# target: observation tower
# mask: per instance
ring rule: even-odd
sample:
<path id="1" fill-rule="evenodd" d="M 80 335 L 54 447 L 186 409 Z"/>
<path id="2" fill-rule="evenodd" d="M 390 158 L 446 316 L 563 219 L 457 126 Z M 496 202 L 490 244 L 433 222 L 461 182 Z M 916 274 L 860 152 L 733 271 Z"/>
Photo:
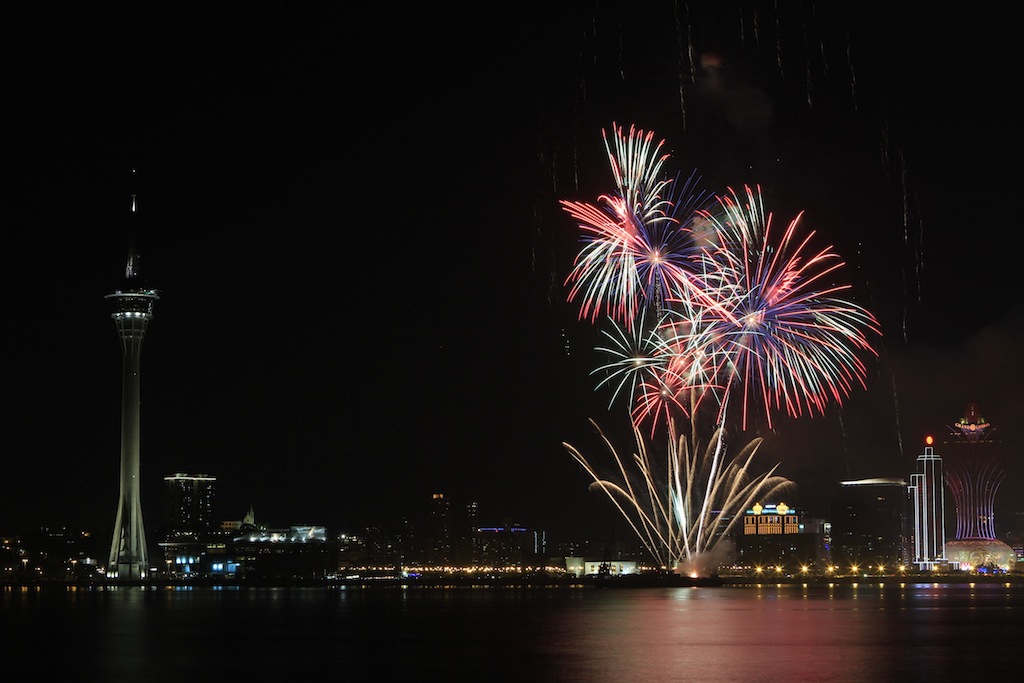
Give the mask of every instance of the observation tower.
<path id="1" fill-rule="evenodd" d="M 136 198 L 134 190 L 131 197 L 131 240 L 123 281 L 120 287 L 106 297 L 113 305 L 113 318 L 122 348 L 122 398 L 120 464 L 120 493 L 107 568 L 107 577 L 120 581 L 130 581 L 145 578 L 149 569 L 148 551 L 141 507 L 139 482 L 140 468 L 140 359 L 145 332 L 158 296 L 157 291 L 146 287 L 140 272 L 140 254 L 136 240 Z"/>
<path id="2" fill-rule="evenodd" d="M 947 541 L 945 550 L 948 561 L 959 563 L 961 569 L 996 568 L 1007 571 L 1013 568 L 1016 562 L 1016 555 L 1008 545 L 996 538 L 994 512 L 996 494 L 1006 474 L 998 455 L 995 442 L 992 437 L 993 428 L 981 415 L 976 405 L 972 403 L 967 406 L 964 415 L 949 430 L 953 438 L 951 453 L 947 460 L 945 482 L 956 504 L 956 527 L 955 540 Z"/>

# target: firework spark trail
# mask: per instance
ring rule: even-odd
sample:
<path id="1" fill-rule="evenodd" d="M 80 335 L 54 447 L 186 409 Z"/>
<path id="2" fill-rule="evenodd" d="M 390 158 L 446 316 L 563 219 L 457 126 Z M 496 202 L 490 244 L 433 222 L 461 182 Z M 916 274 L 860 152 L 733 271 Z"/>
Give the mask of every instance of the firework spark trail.
<path id="1" fill-rule="evenodd" d="M 708 470 L 709 454 L 697 457 L 698 444 L 675 434 L 674 425 L 670 432 L 664 480 L 660 479 L 652 466 L 647 446 L 639 430 L 634 429 L 637 450 L 631 459 L 639 474 L 631 473 L 624 458 L 593 419 L 592 424 L 617 464 L 619 482 L 602 477 L 579 450 L 567 442 L 562 445 L 593 479 L 591 488 L 605 493 L 652 557 L 660 566 L 672 569 L 682 566 L 699 564 L 733 529 L 742 517 L 741 512 L 762 497 L 776 495 L 791 488 L 792 482 L 775 474 L 775 468 L 758 475 L 752 475 L 750 469 L 761 440 L 757 438 L 723 464 L 719 476 Z M 714 519 L 698 525 L 692 523 L 692 510 L 711 506 L 718 512 Z M 717 433 L 711 437 L 715 444 L 725 440 Z"/>
<path id="2" fill-rule="evenodd" d="M 846 36 L 846 54 L 850 75 L 850 83 L 851 97 L 853 104 L 854 110 L 858 110 L 857 99 L 857 90 L 856 73 L 853 61 L 852 50 L 852 44 L 848 33 Z"/>
<path id="3" fill-rule="evenodd" d="M 778 6 L 777 1 L 775 4 L 775 29 L 776 41 L 775 45 L 776 51 L 776 60 L 780 76 L 783 75 L 782 52 L 782 34 L 780 24 Z"/>
<path id="4" fill-rule="evenodd" d="M 683 39 L 683 29 L 679 14 L 679 7 L 677 2 L 673 9 L 673 16 L 675 23 L 678 58 L 678 90 L 681 119 L 681 130 L 686 133 L 687 127 L 687 111 L 685 91 L 687 86 L 684 76 L 684 42 L 686 46 L 685 53 L 689 68 L 689 84 L 695 83 L 696 78 L 696 62 L 694 58 L 694 48 L 692 38 L 692 31 L 689 21 L 689 8 L 684 6 L 686 13 L 686 40 Z"/>
<path id="5" fill-rule="evenodd" d="M 895 421 L 900 457 L 904 457 L 904 449 L 902 439 L 900 420 L 899 404 L 895 373 L 890 372 L 892 387 L 893 401 Z"/>
<path id="6" fill-rule="evenodd" d="M 719 484 L 718 477 L 717 479 L 719 463 L 723 455 L 724 441 L 720 433 L 720 437 L 714 440 L 714 454 L 711 460 L 711 465 L 708 477 L 708 488 L 706 493 L 703 497 L 700 513 L 698 519 L 696 534 L 697 539 L 701 538 L 708 515 L 710 503 Z M 727 409 L 728 399 L 728 393 L 727 393 L 722 405 L 722 413 L 724 414 Z"/>
<path id="7" fill-rule="evenodd" d="M 808 35 L 807 22 L 803 19 L 800 23 L 803 52 L 803 56 L 805 65 L 805 100 L 809 108 L 813 107 L 813 86 L 814 84 L 812 72 L 813 72 L 809 37 Z"/>

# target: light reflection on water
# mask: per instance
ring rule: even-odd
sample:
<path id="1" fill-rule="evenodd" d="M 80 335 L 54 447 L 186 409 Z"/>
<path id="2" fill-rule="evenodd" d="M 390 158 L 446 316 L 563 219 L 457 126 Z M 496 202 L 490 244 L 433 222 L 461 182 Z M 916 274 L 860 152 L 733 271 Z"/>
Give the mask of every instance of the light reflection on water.
<path id="1" fill-rule="evenodd" d="M 217 589 L 125 588 L 98 590 L 0 588 L 0 653 L 19 681 L 51 674 L 142 680 L 293 679 L 330 671 L 350 680 L 545 681 L 609 683 L 628 681 L 808 681 L 971 680 L 1014 675 L 1020 664 L 1014 653 L 1024 619 L 1024 586 L 1017 584 L 884 584 L 867 582 L 856 585 L 766 585 L 745 587 L 604 589 L 590 588 L 271 588 Z"/>
<path id="2" fill-rule="evenodd" d="M 1012 671 L 1012 648 L 979 655 L 1001 645 L 986 634 L 988 620 L 993 628 L 1004 628 L 1003 647 L 1024 621 L 1021 598 L 1017 595 L 1012 620 L 998 597 L 980 600 L 976 594 L 951 596 L 946 588 L 905 588 L 860 585 L 817 590 L 795 586 L 751 588 L 677 589 L 670 595 L 654 591 L 610 598 L 590 616 L 596 628 L 572 632 L 572 638 L 551 644 L 562 660 L 573 662 L 574 672 L 565 671 L 557 680 L 622 681 L 625 677 L 640 680 L 735 681 L 760 680 L 834 681 L 949 680 L 952 671 L 960 671 L 964 680 L 973 680 L 994 664 L 996 671 Z"/>

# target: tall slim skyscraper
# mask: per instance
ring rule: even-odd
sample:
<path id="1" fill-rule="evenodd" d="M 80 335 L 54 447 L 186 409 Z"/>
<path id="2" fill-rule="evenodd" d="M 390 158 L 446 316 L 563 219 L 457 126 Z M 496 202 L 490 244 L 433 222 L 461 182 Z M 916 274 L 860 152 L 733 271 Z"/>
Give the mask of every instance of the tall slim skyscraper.
<path id="1" fill-rule="evenodd" d="M 944 488 L 942 458 L 934 453 L 932 438 L 928 437 L 924 451 L 917 459 L 920 471 L 911 475 L 911 482 L 909 489 L 914 513 L 914 564 L 921 570 L 932 569 L 937 565 L 945 563 Z"/>
<path id="2" fill-rule="evenodd" d="M 158 296 L 157 291 L 146 287 L 141 275 L 136 225 L 136 197 L 133 190 L 131 201 L 131 241 L 122 286 L 105 297 L 113 303 L 113 318 L 122 348 L 122 393 L 120 471 L 120 493 L 107 568 L 107 576 L 122 582 L 144 578 L 149 570 L 149 559 L 141 506 L 139 480 L 140 472 L 140 364 L 143 339 Z"/>
<path id="3" fill-rule="evenodd" d="M 450 564 L 452 560 L 452 532 L 450 503 L 443 493 L 434 493 L 432 499 L 430 514 L 431 533 L 428 559 L 437 566 L 445 566 Z"/>

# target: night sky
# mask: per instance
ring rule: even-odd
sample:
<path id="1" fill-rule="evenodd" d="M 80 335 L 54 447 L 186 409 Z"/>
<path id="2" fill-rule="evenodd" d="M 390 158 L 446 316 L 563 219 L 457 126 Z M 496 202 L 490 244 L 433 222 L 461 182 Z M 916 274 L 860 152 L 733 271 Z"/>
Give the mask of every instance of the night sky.
<path id="1" fill-rule="evenodd" d="M 118 285 L 127 256 L 134 168 L 145 279 L 161 293 L 142 354 L 142 505 L 148 528 L 162 523 L 162 476 L 181 471 L 218 477 L 218 518 L 239 520 L 252 505 L 258 522 L 274 527 L 311 523 L 349 531 L 417 515 L 438 491 L 459 505 L 476 500 L 483 524 L 509 521 L 550 530 L 555 538 L 610 534 L 618 519 L 561 445 L 566 440 L 601 460 L 587 418 L 594 417 L 629 445 L 623 410 L 594 389 L 594 331 L 567 302 L 564 283 L 579 245 L 577 228 L 558 200 L 590 201 L 614 189 L 600 132 L 614 122 L 654 131 L 672 152 L 671 171 L 698 171 L 709 191 L 759 183 L 777 223 L 795 218 L 844 257 L 853 298 L 876 314 L 884 331 L 868 364 L 867 387 L 821 417 L 777 420 L 758 456 L 800 485 L 793 503 L 821 511 L 824 493 L 839 480 L 875 476 L 908 477 L 927 433 L 941 437 L 972 401 L 995 426 L 1010 472 L 999 500 L 1019 510 L 1024 325 L 1020 297 L 1016 199 L 1019 141 L 1013 84 L 1020 65 L 1009 23 L 954 10 L 903 16 L 828 9 L 833 3 L 590 3 L 571 11 L 482 4 L 464 12 L 442 6 L 362 8 L 358 14 L 212 8 L 186 14 L 29 16 L 19 20 L 20 48 L 6 50 L 3 287 L 5 313 L 0 534 L 59 524 L 110 534 L 118 497 L 121 355 L 106 296 Z"/>

